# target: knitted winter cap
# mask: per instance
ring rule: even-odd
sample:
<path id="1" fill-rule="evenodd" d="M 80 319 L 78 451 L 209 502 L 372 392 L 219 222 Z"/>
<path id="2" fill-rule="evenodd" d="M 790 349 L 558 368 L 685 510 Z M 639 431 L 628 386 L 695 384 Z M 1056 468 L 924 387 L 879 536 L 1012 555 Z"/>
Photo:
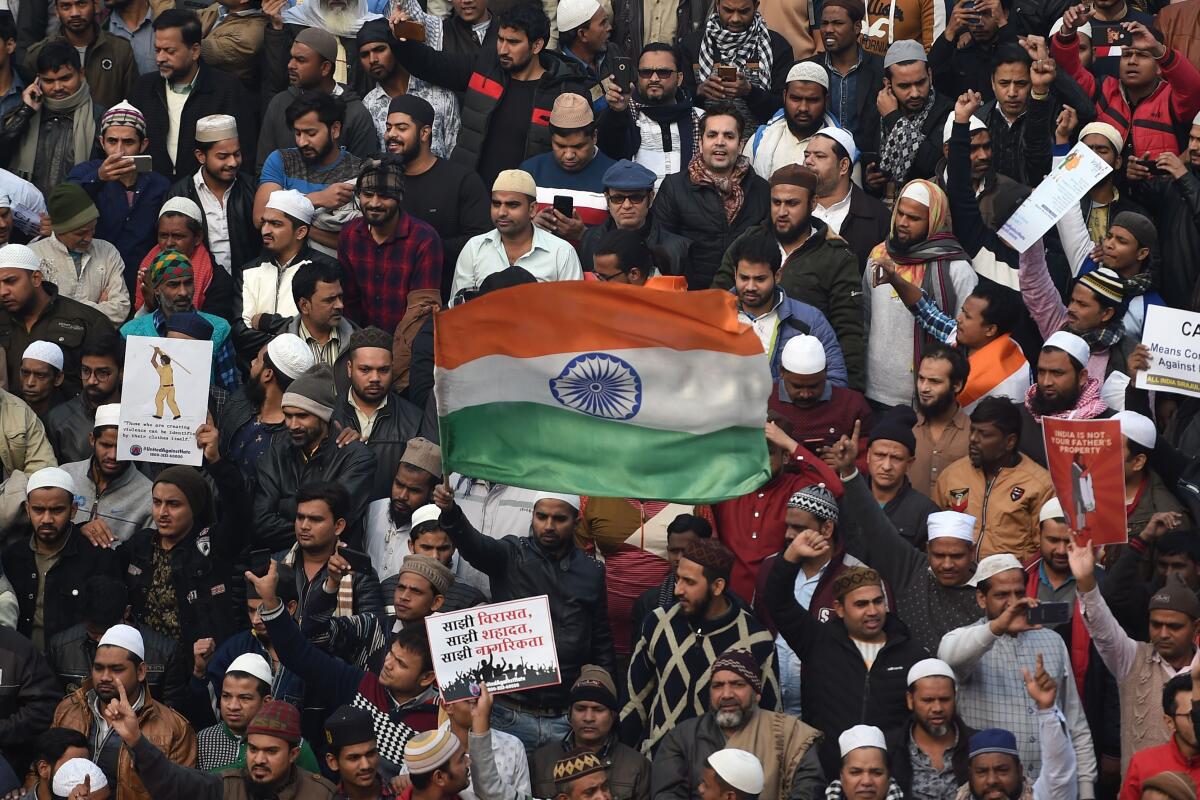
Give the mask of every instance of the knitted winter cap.
<path id="1" fill-rule="evenodd" d="M 730 671 L 744 678 L 749 683 L 756 693 L 762 691 L 762 682 L 761 669 L 757 660 L 751 652 L 744 648 L 731 648 L 723 653 L 714 661 L 709 674 L 714 675 L 719 671 Z"/>
<path id="2" fill-rule="evenodd" d="M 68 233 L 82 227 L 100 216 L 98 210 L 85 190 L 78 184 L 63 182 L 54 187 L 47 198 L 47 210 L 50 216 L 52 231 L 56 234 Z"/>
<path id="3" fill-rule="evenodd" d="M 336 393 L 332 373 L 326 365 L 318 364 L 312 369 L 295 379 L 289 386 L 282 398 L 282 406 L 298 408 L 328 422 L 332 416 L 336 402 Z"/>
<path id="4" fill-rule="evenodd" d="M 152 288 L 157 288 L 167 281 L 193 276 L 193 268 L 189 258 L 178 250 L 166 250 L 159 253 L 153 260 L 149 268 L 150 272 L 150 281 Z"/>
<path id="5" fill-rule="evenodd" d="M 290 703 L 280 700 L 271 700 L 263 706 L 246 729 L 247 736 L 255 734 L 271 736 L 282 740 L 294 746 L 299 745 L 301 741 L 300 718 L 299 711 Z"/>
<path id="6" fill-rule="evenodd" d="M 910 455 L 915 454 L 916 448 L 915 436 L 913 432 L 913 427 L 917 421 L 916 414 L 910 406 L 898 406 L 885 413 L 873 427 L 869 445 L 879 440 L 893 441 L 901 444 L 906 447 Z"/>
<path id="7" fill-rule="evenodd" d="M 793 494 L 788 502 L 788 508 L 800 509 L 808 512 L 819 519 L 837 522 L 839 518 L 839 508 L 835 496 L 824 484 L 816 484 L 805 487 Z"/>
<path id="8" fill-rule="evenodd" d="M 1127 210 L 1119 213 L 1111 220 L 1110 227 L 1122 227 L 1128 230 L 1136 239 L 1139 247 L 1147 247 L 1152 249 L 1157 246 L 1157 234 L 1155 224 L 1143 214 Z"/>
<path id="9" fill-rule="evenodd" d="M 214 518 L 213 499 L 209 485 L 195 468 L 184 465 L 176 465 L 165 469 L 160 473 L 154 483 L 166 483 L 176 486 L 183 494 L 187 500 L 195 519 L 193 530 L 199 530 L 209 525 Z"/>
<path id="10" fill-rule="evenodd" d="M 602 704 L 615 712 L 619 710 L 615 683 L 609 672 L 602 667 L 596 665 L 588 664 L 581 667 L 580 676 L 571 687 L 570 702 L 588 701 Z"/>
<path id="11" fill-rule="evenodd" d="M 410 572 L 424 578 L 430 583 L 436 593 L 444 596 L 450 587 L 454 584 L 456 577 L 451 570 L 435 558 L 420 554 L 410 554 L 405 556 L 398 573 Z"/>

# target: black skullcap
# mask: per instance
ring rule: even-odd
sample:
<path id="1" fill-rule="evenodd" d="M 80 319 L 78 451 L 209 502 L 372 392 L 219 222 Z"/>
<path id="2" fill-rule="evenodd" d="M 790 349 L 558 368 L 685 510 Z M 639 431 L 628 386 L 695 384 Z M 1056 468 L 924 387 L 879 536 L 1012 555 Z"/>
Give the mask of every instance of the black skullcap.
<path id="1" fill-rule="evenodd" d="M 403 113 L 409 116 L 422 126 L 427 125 L 432 126 L 435 119 L 435 112 L 431 104 L 424 99 L 411 94 L 403 94 L 392 99 L 388 108 L 388 114 Z"/>

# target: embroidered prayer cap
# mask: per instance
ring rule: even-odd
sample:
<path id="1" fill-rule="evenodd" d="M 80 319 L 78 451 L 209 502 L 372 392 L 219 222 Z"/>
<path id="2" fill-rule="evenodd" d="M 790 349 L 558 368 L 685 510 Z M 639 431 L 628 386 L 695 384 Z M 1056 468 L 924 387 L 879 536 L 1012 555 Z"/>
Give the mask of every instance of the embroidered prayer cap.
<path id="1" fill-rule="evenodd" d="M 532 506 L 536 507 L 538 502 L 548 499 L 561 501 L 574 508 L 577 513 L 581 507 L 581 501 L 578 495 L 547 492 L 538 492 L 534 495 Z"/>
<path id="2" fill-rule="evenodd" d="M 298 709 L 290 703 L 280 700 L 272 700 L 264 704 L 252 720 L 246 730 L 246 735 L 265 735 L 280 739 L 294 746 L 301 744 L 300 716 Z"/>
<path id="3" fill-rule="evenodd" d="M 167 281 L 193 276 L 193 267 L 187 256 L 176 250 L 166 250 L 159 253 L 153 260 L 149 268 L 150 272 L 150 282 L 152 288 L 157 288 Z"/>
<path id="4" fill-rule="evenodd" d="M 769 182 L 769 186 L 792 185 L 806 189 L 811 193 L 815 192 L 817 181 L 816 173 L 806 167 L 796 164 L 790 164 L 779 168 L 772 173 Z"/>
<path id="5" fill-rule="evenodd" d="M 212 339 L 214 329 L 212 324 L 198 312 L 178 312 L 172 315 L 166 322 L 165 327 L 168 332 L 176 332 L 197 341 L 208 341 Z"/>
<path id="6" fill-rule="evenodd" d="M 1195 593 L 1182 579 L 1177 573 L 1172 572 L 1168 574 L 1165 585 L 1152 596 L 1149 602 L 1149 610 L 1168 610 L 1184 614 L 1191 619 L 1200 619 L 1200 602 Z"/>
<path id="7" fill-rule="evenodd" d="M 376 740 L 372 716 L 367 710 L 349 705 L 342 705 L 325 721 L 325 736 L 328 746 L 333 750 Z"/>
<path id="8" fill-rule="evenodd" d="M 1154 789 L 1162 793 L 1172 800 L 1194 800 L 1197 796 L 1197 786 L 1191 777 L 1186 773 L 1172 771 L 1159 773 L 1142 781 L 1141 788 L 1143 792 L 1147 789 Z"/>
<path id="9" fill-rule="evenodd" d="M 145 648 L 142 634 L 135 628 L 126 624 L 117 624 L 107 629 L 99 641 L 97 647 L 112 646 L 122 648 L 143 660 L 145 659 Z"/>
<path id="10" fill-rule="evenodd" d="M 1120 152 L 1123 148 L 1125 140 L 1123 135 L 1111 124 L 1102 122 L 1092 122 L 1085 125 L 1080 131 L 1077 140 L 1082 141 L 1086 136 L 1094 134 L 1099 135 L 1108 141 L 1115 151 Z"/>
<path id="11" fill-rule="evenodd" d="M 108 786 L 108 781 L 103 771 L 93 762 L 88 759 L 76 757 L 64 762 L 54 773 L 51 786 L 52 793 L 56 797 L 67 798 L 72 791 L 84 783 L 85 779 L 90 779 L 89 786 L 91 792 L 96 792 Z"/>
<path id="12" fill-rule="evenodd" d="M 435 119 L 435 111 L 431 104 L 423 98 L 410 94 L 403 94 L 392 99 L 388 108 L 388 114 L 399 113 L 405 114 L 421 126 L 433 126 Z"/>
<path id="13" fill-rule="evenodd" d="M 441 510 L 434 504 L 430 503 L 420 507 L 412 513 L 410 524 L 410 530 L 415 530 L 418 526 L 431 521 L 439 521 Z"/>
<path id="14" fill-rule="evenodd" d="M 925 49 L 921 43 L 910 39 L 893 41 L 886 52 L 883 65 L 885 69 L 896 64 L 916 61 L 927 62 L 928 58 Z"/>
<path id="15" fill-rule="evenodd" d="M 293 381 L 283 395 L 281 403 L 282 407 L 291 407 L 298 408 L 328 422 L 332 416 L 337 400 L 332 373 L 326 365 L 319 364 Z"/>
<path id="16" fill-rule="evenodd" d="M 60 372 L 64 369 L 64 356 L 62 350 L 57 344 L 41 340 L 35 340 L 26 347 L 22 354 L 22 359 L 32 359 L 50 365 Z"/>
<path id="17" fill-rule="evenodd" d="M 952 510 L 933 512 L 927 516 L 928 541 L 940 538 L 953 538 L 974 544 L 974 527 L 976 523 L 976 517 Z"/>
<path id="18" fill-rule="evenodd" d="M 854 566 L 846 569 L 835 578 L 832 584 L 833 596 L 839 600 L 852 591 L 867 586 L 877 586 L 881 588 L 883 584 L 878 572 L 871 568 L 859 566 Z"/>
<path id="19" fill-rule="evenodd" d="M 99 212 L 91 198 L 83 188 L 75 183 L 63 182 L 54 187 L 46 199 L 47 211 L 51 218 L 51 228 L 56 235 L 73 231 L 99 218 Z"/>
<path id="20" fill-rule="evenodd" d="M 1111 220 L 1110 227 L 1122 227 L 1129 231 L 1136 239 L 1139 247 L 1155 248 L 1158 243 L 1156 228 L 1154 222 L 1144 215 L 1133 211 L 1126 210 L 1119 213 Z"/>
<path id="21" fill-rule="evenodd" d="M 709 675 L 714 675 L 720 671 L 730 671 L 744 678 L 758 694 L 762 691 L 762 680 L 761 669 L 757 660 L 751 652 L 744 648 L 731 648 L 722 653 L 713 663 Z"/>
<path id="22" fill-rule="evenodd" d="M 383 349 L 391 352 L 393 340 L 392 336 L 376 326 L 368 326 L 354 331 L 350 337 L 347 346 L 347 352 L 362 348 L 372 348 Z"/>
<path id="23" fill-rule="evenodd" d="M 706 760 L 709 767 L 728 785 L 744 794 L 758 796 L 763 790 L 765 782 L 763 767 L 757 756 L 744 750 L 732 748 L 726 748 L 712 753 Z"/>
<path id="24" fill-rule="evenodd" d="M 439 728 L 419 733 L 408 741 L 404 748 L 404 762 L 410 774 L 427 774 L 443 767 L 456 753 L 461 745 L 447 723 Z"/>
<path id="25" fill-rule="evenodd" d="M 821 520 L 837 522 L 840 515 L 840 510 L 836 499 L 832 492 L 822 483 L 818 483 L 803 488 L 795 493 L 789 498 L 788 507 L 806 511 Z"/>
<path id="26" fill-rule="evenodd" d="M 64 490 L 74 498 L 76 491 L 75 482 L 71 475 L 59 467 L 43 467 L 29 476 L 26 486 L 26 494 L 27 498 L 34 490 L 46 488 L 55 488 Z"/>
<path id="27" fill-rule="evenodd" d="M 1001 753 L 1011 755 L 1019 759 L 1019 752 L 1017 748 L 1016 739 L 1012 732 L 997 728 L 992 728 L 979 731 L 970 737 L 968 747 L 969 757 L 973 758 L 978 755 L 989 753 Z"/>
<path id="28" fill-rule="evenodd" d="M 310 48 L 328 62 L 336 63 L 338 54 L 338 43 L 334 35 L 323 29 L 314 27 L 306 27 L 297 34 L 294 41 Z"/>
<path id="29" fill-rule="evenodd" d="M 886 741 L 883 733 L 877 726 L 861 725 L 855 725 L 841 733 L 838 739 L 839 750 L 842 758 L 854 750 L 866 747 L 876 748 L 887 752 Z"/>
<path id="30" fill-rule="evenodd" d="M 119 426 L 121 407 L 119 403 L 111 403 L 98 406 L 94 415 L 93 428 L 93 432 L 105 427 L 115 427 Z"/>
<path id="31" fill-rule="evenodd" d="M 826 355 L 824 346 L 817 337 L 806 334 L 800 334 L 790 338 L 784 345 L 781 354 L 781 368 L 788 372 L 800 375 L 814 375 L 826 369 Z"/>
<path id="32" fill-rule="evenodd" d="M 622 159 L 610 166 L 605 172 L 602 178 L 602 188 L 623 191 L 648 191 L 654 188 L 657 178 L 654 172 L 642 165 L 627 159 Z"/>
<path id="33" fill-rule="evenodd" d="M 143 113 L 138 109 L 126 101 L 122 100 L 107 110 L 101 117 L 98 130 L 102 133 L 110 127 L 115 126 L 133 127 L 143 139 L 147 135 L 146 123 Z"/>
<path id="34" fill-rule="evenodd" d="M 1039 524 L 1046 521 L 1057 520 L 1065 520 L 1066 518 L 1061 503 L 1057 497 L 1052 497 L 1044 502 L 1039 512 Z"/>
<path id="35" fill-rule="evenodd" d="M 580 675 L 571 688 L 569 700 L 572 704 L 581 701 L 594 702 L 602 704 L 615 712 L 619 710 L 615 683 L 610 673 L 602 667 L 596 665 L 588 664 L 581 668 Z"/>
<path id="36" fill-rule="evenodd" d="M 1133 411 L 1126 410 L 1116 413 L 1113 418 L 1120 422 L 1121 432 L 1126 438 L 1148 449 L 1153 450 L 1157 440 L 1157 430 L 1154 422 L 1144 415 Z"/>
<path id="37" fill-rule="evenodd" d="M 197 222 L 203 223 L 204 219 L 203 213 L 198 204 L 187 197 L 179 196 L 168 199 L 164 202 L 158 215 L 160 219 L 165 215 L 169 213 L 179 214 L 192 219 Z"/>
<path id="38" fill-rule="evenodd" d="M 1076 27 L 1076 33 L 1087 37 L 1089 40 L 1092 39 L 1092 28 L 1089 21 L 1082 24 Z M 1063 26 L 1063 21 L 1060 16 L 1051 27 L 1049 35 L 1054 36 L 1062 30 Z"/>
<path id="39" fill-rule="evenodd" d="M 399 463 L 408 465 L 423 470 L 440 479 L 442 475 L 442 463 L 440 446 L 423 437 L 414 437 L 408 441 Z"/>
<path id="40" fill-rule="evenodd" d="M 568 130 L 585 128 L 593 123 L 595 118 L 590 104 L 583 96 L 570 92 L 565 92 L 558 95 L 554 102 L 549 120 L 551 127 Z"/>
<path id="41" fill-rule="evenodd" d="M 913 432 L 913 427 L 917 422 L 915 411 L 909 406 L 897 406 L 884 413 L 873 426 L 868 445 L 880 440 L 897 442 L 906 448 L 910 456 L 915 454 L 916 448 L 915 436 Z"/>
<path id="42" fill-rule="evenodd" d="M 952 111 L 947 117 L 943 130 L 943 142 L 949 143 L 955 121 L 955 116 Z M 987 130 L 986 124 L 974 114 L 969 119 L 969 136 L 974 134 L 976 131 Z"/>
<path id="43" fill-rule="evenodd" d="M 270 686 L 274 680 L 271 667 L 264 657 L 256 653 L 244 653 L 233 660 L 226 669 L 225 674 L 236 673 L 244 673 L 252 676 Z"/>
<path id="44" fill-rule="evenodd" d="M 1125 286 L 1124 281 L 1118 273 L 1107 267 L 1099 267 L 1099 268 L 1076 278 L 1076 282 L 1085 285 L 1106 301 L 1112 304 L 1120 306 L 1125 302 Z"/>
<path id="45" fill-rule="evenodd" d="M 858 161 L 859 153 L 852 134 L 844 129 L 833 126 L 827 126 L 817 131 L 815 135 L 824 136 L 837 142 L 847 154 L 850 159 L 852 164 Z"/>
<path id="46" fill-rule="evenodd" d="M 1046 339 L 1042 347 L 1043 350 L 1049 347 L 1057 348 L 1064 351 L 1082 365 L 1086 366 L 1090 357 L 1090 348 L 1084 339 L 1069 331 L 1061 330 L 1054 333 Z"/>
<path id="47" fill-rule="evenodd" d="M 733 553 L 723 544 L 715 539 L 698 539 L 687 545 L 682 557 L 712 571 L 719 577 L 729 578 L 734 562 Z"/>
<path id="48" fill-rule="evenodd" d="M 283 333 L 272 339 L 267 346 L 267 353 L 273 366 L 294 381 L 315 365 L 315 357 L 311 349 L 296 334 L 288 333 Z"/>
<path id="49" fill-rule="evenodd" d="M 948 664 L 940 659 L 934 658 L 927 658 L 919 661 L 912 666 L 907 674 L 906 683 L 910 687 L 921 679 L 931 677 L 945 677 L 957 683 L 956 675 Z"/>
<path id="50" fill-rule="evenodd" d="M 555 763 L 553 769 L 553 779 L 556 784 L 566 784 L 584 776 L 605 770 L 604 764 L 595 753 L 577 748 Z"/>
<path id="51" fill-rule="evenodd" d="M 314 205 L 305 195 L 294 189 L 277 190 L 270 193 L 265 207 L 279 211 L 306 225 L 310 224 L 316 213 Z"/>
<path id="52" fill-rule="evenodd" d="M 800 61 L 792 66 L 786 76 L 786 82 L 801 81 L 819 84 L 825 89 L 829 90 L 829 76 L 824 67 L 817 63 L 806 61 Z"/>
<path id="53" fill-rule="evenodd" d="M 40 257 L 26 245 L 20 244 L 8 244 L 0 248 L 0 269 L 18 269 L 37 272 L 42 270 L 42 262 Z"/>
<path id="54" fill-rule="evenodd" d="M 211 143 L 239 137 L 236 120 L 232 115 L 224 114 L 214 114 L 200 118 L 196 124 L 195 141 L 199 143 Z"/>
<path id="55" fill-rule="evenodd" d="M 491 191 L 496 192 L 504 191 L 524 194 L 536 199 L 537 187 L 533 177 L 528 172 L 518 169 L 509 169 L 500 171 L 494 182 Z"/>
<path id="56" fill-rule="evenodd" d="M 557 6 L 556 19 L 556 24 L 560 33 L 573 30 L 587 23 L 601 7 L 597 0 L 560 0 Z"/>
<path id="57" fill-rule="evenodd" d="M 1023 570 L 1021 563 L 1013 554 L 1002 553 L 989 556 L 980 561 L 972 578 L 965 585 L 976 587 L 982 582 L 1002 572 L 1010 570 Z"/>
<path id="58" fill-rule="evenodd" d="M 429 582 L 437 594 L 444 596 L 455 581 L 456 576 L 451 570 L 435 558 L 420 554 L 410 554 L 405 556 L 398 573 L 410 572 L 424 578 Z"/>

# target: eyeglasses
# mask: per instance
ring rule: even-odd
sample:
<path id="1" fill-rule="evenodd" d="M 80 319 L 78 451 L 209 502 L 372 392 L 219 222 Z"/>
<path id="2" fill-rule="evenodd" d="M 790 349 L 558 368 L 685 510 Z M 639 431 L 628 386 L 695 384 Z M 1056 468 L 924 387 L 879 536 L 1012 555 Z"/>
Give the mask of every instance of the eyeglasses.
<path id="1" fill-rule="evenodd" d="M 639 77 L 648 79 L 652 77 L 667 78 L 671 77 L 677 70 L 673 68 L 639 68 L 638 73 Z"/>
<path id="2" fill-rule="evenodd" d="M 645 202 L 648 196 L 648 192 L 638 192 L 636 193 L 626 194 L 608 193 L 607 198 L 608 202 L 618 207 L 624 205 L 627 201 L 635 205 L 639 205 Z"/>
<path id="3" fill-rule="evenodd" d="M 620 272 L 609 275 L 605 275 L 594 270 L 593 273 L 598 281 L 604 282 L 608 282 L 620 277 L 625 273 Z"/>

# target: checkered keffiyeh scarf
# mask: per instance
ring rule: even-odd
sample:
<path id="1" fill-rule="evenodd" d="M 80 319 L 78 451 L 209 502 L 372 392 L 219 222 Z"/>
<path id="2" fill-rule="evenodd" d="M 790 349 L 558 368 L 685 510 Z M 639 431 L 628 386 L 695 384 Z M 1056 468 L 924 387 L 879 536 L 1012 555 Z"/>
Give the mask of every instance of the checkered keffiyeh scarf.
<path id="1" fill-rule="evenodd" d="M 825 796 L 825 800 L 848 800 L 842 786 L 840 779 L 833 781 L 826 789 Z M 904 793 L 900 787 L 894 779 L 890 779 L 888 789 L 884 800 L 904 800 Z"/>
<path id="2" fill-rule="evenodd" d="M 935 90 L 931 89 L 924 108 L 915 116 L 903 115 L 885 138 L 880 154 L 880 169 L 886 173 L 894 180 L 898 182 L 904 181 L 911 166 L 919 147 L 923 140 L 922 128 L 935 104 L 936 94 Z"/>
<path id="3" fill-rule="evenodd" d="M 157 288 L 167 281 L 193 275 L 193 267 L 187 256 L 176 250 L 166 250 L 159 253 L 150 264 L 150 280 L 152 288 Z"/>
<path id="4" fill-rule="evenodd" d="M 750 25 L 745 31 L 737 32 L 727 30 L 722 26 L 715 5 L 707 19 L 698 57 L 697 83 L 703 83 L 712 75 L 717 64 L 736 67 L 745 73 L 749 82 L 766 92 L 770 92 L 773 61 L 768 28 L 761 14 L 756 12 Z M 757 64 L 757 69 L 749 69 L 750 64 Z"/>

